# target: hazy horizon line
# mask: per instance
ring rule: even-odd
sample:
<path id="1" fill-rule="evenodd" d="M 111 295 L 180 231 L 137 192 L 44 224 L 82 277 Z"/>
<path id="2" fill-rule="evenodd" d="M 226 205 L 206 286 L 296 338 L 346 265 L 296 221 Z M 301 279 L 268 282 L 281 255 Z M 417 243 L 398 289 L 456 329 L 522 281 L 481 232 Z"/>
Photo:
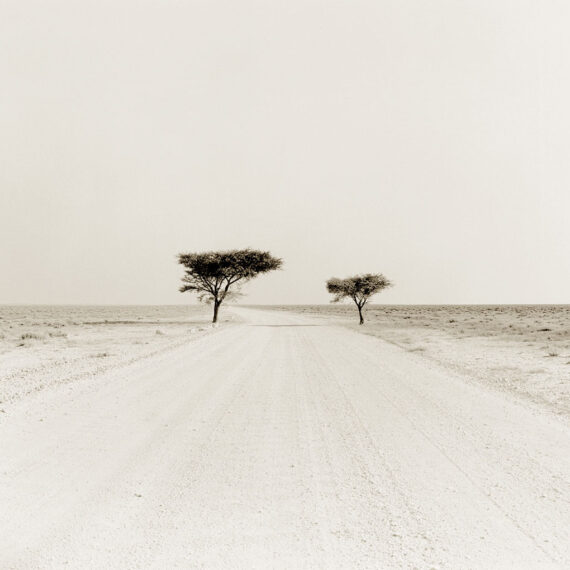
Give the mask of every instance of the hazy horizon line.
<path id="1" fill-rule="evenodd" d="M 198 302 L 194 303 L 82 303 L 0 303 L 0 307 L 50 307 L 54 306 L 65 307 L 159 307 L 192 306 L 207 306 L 212 303 L 201 303 Z M 376 306 L 411 307 L 415 306 L 419 307 L 438 306 L 479 306 L 483 307 L 488 306 L 570 306 L 570 303 L 518 303 L 515 302 L 511 303 L 367 303 L 367 306 Z M 292 307 L 333 306 L 352 306 L 351 302 L 339 303 L 334 303 L 246 303 L 242 304 L 236 303 L 225 303 L 224 306 L 232 306 L 236 305 L 246 307 L 273 307 L 277 306 Z"/>

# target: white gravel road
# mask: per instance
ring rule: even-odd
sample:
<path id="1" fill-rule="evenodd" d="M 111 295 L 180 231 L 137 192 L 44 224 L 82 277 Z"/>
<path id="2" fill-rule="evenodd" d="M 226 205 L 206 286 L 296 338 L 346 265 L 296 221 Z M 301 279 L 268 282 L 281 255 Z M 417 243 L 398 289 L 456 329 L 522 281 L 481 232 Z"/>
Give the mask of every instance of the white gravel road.
<path id="1" fill-rule="evenodd" d="M 0 569 L 68 568 L 248 568 L 420 568 L 570 568 L 570 439 L 567 424 L 458 376 L 422 358 L 380 340 L 295 315 L 232 308 L 245 320 L 172 350 L 81 382 L 50 387 L 8 406 L 0 418 Z"/>

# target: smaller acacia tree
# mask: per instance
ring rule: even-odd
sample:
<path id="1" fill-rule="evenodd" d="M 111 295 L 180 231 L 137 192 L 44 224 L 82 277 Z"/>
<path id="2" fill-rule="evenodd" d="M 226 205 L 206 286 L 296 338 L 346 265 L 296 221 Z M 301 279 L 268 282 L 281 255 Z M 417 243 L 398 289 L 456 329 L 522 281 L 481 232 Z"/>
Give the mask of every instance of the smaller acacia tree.
<path id="1" fill-rule="evenodd" d="M 339 302 L 346 298 L 351 298 L 357 306 L 360 319 L 360 325 L 364 325 L 364 320 L 362 310 L 367 301 L 375 294 L 392 285 L 390 281 L 381 274 L 363 274 L 350 277 L 344 279 L 334 278 L 329 279 L 326 284 L 328 292 L 335 296 L 331 302 Z"/>
<path id="2" fill-rule="evenodd" d="M 215 251 L 200 253 L 182 253 L 178 255 L 178 262 L 185 267 L 185 274 L 182 278 L 183 285 L 179 288 L 180 292 L 192 291 L 197 293 L 199 300 L 203 302 L 212 302 L 214 306 L 213 323 L 217 322 L 219 308 L 223 301 L 236 293 L 229 289 L 237 283 L 241 284 L 263 273 L 278 269 L 282 266 L 282 260 L 273 256 L 268 252 L 253 250 L 248 248 L 243 250 Z"/>

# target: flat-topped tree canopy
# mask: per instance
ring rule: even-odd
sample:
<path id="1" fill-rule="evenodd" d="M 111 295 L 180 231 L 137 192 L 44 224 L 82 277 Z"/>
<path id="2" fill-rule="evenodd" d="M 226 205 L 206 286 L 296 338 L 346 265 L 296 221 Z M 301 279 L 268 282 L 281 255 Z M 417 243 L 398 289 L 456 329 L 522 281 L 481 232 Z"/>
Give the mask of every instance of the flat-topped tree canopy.
<path id="1" fill-rule="evenodd" d="M 218 311 L 221 303 L 234 292 L 229 289 L 237 283 L 241 284 L 252 279 L 260 274 L 281 268 L 283 261 L 279 258 L 273 257 L 270 253 L 247 248 L 240 250 L 214 251 L 199 253 L 182 253 L 178 255 L 178 262 L 185 267 L 185 274 L 182 279 L 183 285 L 179 288 L 181 292 L 192 291 L 196 292 L 201 302 L 214 302 L 214 311 L 213 322 L 217 322 Z"/>
<path id="2" fill-rule="evenodd" d="M 339 302 L 346 298 L 351 298 L 358 308 L 360 319 L 360 325 L 364 324 L 362 309 L 368 300 L 375 294 L 392 285 L 391 281 L 381 274 L 372 274 L 368 273 L 354 276 L 343 279 L 335 278 L 329 279 L 326 284 L 328 292 L 334 295 L 332 302 Z"/>

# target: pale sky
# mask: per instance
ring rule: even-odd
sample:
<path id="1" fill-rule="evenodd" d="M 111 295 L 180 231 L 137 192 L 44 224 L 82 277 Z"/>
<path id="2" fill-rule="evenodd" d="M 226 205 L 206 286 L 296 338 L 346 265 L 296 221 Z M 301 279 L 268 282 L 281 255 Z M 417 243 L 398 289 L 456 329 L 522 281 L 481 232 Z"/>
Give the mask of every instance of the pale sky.
<path id="1" fill-rule="evenodd" d="M 178 292 L 182 269 L 175 260 L 177 252 L 254 247 L 284 258 L 284 269 L 248 284 L 243 303 L 325 303 L 330 299 L 323 286 L 328 277 L 381 271 L 397 285 L 375 298 L 379 303 L 570 303 L 570 3 L 566 0 L 357 0 L 203 1 L 79 0 L 53 1 L 0 0 L 0 250 L 1 260 L 0 303 L 187 303 L 192 296 Z"/>

